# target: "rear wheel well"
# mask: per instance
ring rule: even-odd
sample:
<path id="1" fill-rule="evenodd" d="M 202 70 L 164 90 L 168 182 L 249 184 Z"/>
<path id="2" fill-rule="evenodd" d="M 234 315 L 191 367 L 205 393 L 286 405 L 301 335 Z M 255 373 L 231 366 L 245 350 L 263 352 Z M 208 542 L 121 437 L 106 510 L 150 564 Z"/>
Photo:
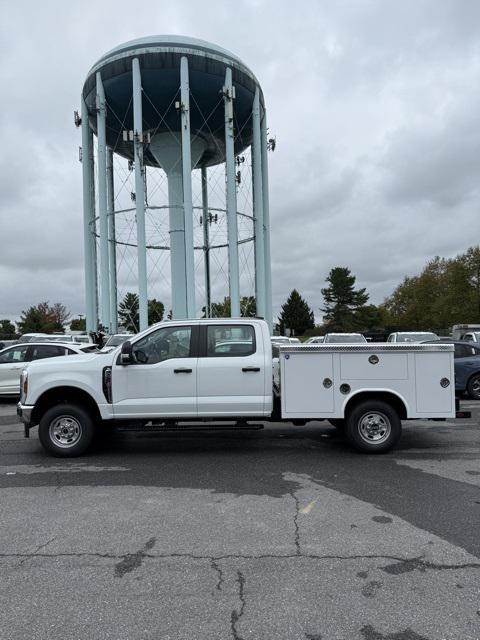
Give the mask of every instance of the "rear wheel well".
<path id="1" fill-rule="evenodd" d="M 383 391 L 381 392 L 362 392 L 352 397 L 346 404 L 344 413 L 345 417 L 357 405 L 366 401 L 382 401 L 388 404 L 394 408 L 402 420 L 407 419 L 407 410 L 405 405 L 401 398 L 390 392 Z"/>
<path id="2" fill-rule="evenodd" d="M 61 386 L 49 390 L 42 394 L 35 404 L 32 414 L 32 424 L 38 424 L 46 411 L 50 408 L 59 404 L 66 403 L 75 404 L 81 407 L 89 413 L 94 421 L 97 422 L 101 420 L 100 413 L 97 404 L 90 394 L 78 388 L 65 386 Z"/>

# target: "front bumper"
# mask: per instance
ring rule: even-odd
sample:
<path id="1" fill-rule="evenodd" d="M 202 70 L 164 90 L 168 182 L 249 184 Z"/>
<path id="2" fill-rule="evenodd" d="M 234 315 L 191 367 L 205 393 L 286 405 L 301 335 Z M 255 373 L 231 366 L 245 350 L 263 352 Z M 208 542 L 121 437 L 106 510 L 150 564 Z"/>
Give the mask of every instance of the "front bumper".
<path id="1" fill-rule="evenodd" d="M 32 426 L 31 421 L 32 423 L 32 413 L 35 406 L 25 405 L 19 402 L 17 405 L 17 415 L 24 424 L 24 435 L 27 439 L 29 436 L 29 431 Z"/>

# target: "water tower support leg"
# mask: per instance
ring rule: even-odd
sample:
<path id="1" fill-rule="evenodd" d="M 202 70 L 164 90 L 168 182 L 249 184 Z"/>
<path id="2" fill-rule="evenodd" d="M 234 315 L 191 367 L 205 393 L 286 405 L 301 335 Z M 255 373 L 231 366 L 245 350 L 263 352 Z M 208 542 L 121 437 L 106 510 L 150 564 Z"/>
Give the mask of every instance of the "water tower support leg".
<path id="1" fill-rule="evenodd" d="M 184 55 L 181 59 L 180 73 L 181 77 L 181 130 L 182 154 L 183 198 L 184 220 L 185 262 L 187 310 L 187 318 L 195 318 L 196 314 L 195 301 L 194 247 L 193 234 L 193 215 L 192 194 L 191 173 L 192 169 L 191 152 L 190 122 L 189 99 L 189 79 L 188 60 Z"/>
<path id="2" fill-rule="evenodd" d="M 224 92 L 225 124 L 226 172 L 226 199 L 228 242 L 229 286 L 229 290 L 231 305 L 231 317 L 240 317 L 240 295 L 239 272 L 237 215 L 236 182 L 234 145 L 234 121 L 233 98 L 232 69 L 226 68 Z"/>
<path id="3" fill-rule="evenodd" d="M 85 281 L 85 302 L 86 328 L 87 332 L 95 331 L 97 327 L 96 275 L 96 239 L 92 227 L 95 216 L 95 209 L 93 177 L 94 172 L 93 139 L 93 133 L 89 126 L 88 111 L 85 102 L 82 96 L 81 109 L 82 131 L 82 163 L 83 185 L 83 207 L 84 241 Z"/>
<path id="4" fill-rule="evenodd" d="M 104 89 L 102 81 L 101 74 L 97 71 L 96 78 L 97 102 L 97 126 L 98 148 L 98 194 L 99 210 L 100 232 L 100 274 L 101 312 L 100 316 L 101 322 L 106 331 L 110 331 L 109 267 L 108 244 L 107 192 L 106 153 L 106 105 Z"/>
<path id="5" fill-rule="evenodd" d="M 138 58 L 134 58 L 132 62 L 133 100 L 135 165 L 135 198 L 137 229 L 137 246 L 139 302 L 139 330 L 142 331 L 148 327 L 147 269 L 146 252 L 145 209 L 143 150 L 143 127 L 142 104 L 142 92 L 140 66 Z"/>
<path id="6" fill-rule="evenodd" d="M 252 157 L 253 167 L 253 199 L 255 238 L 254 242 L 255 252 L 255 271 L 256 293 L 256 302 L 257 316 L 266 318 L 265 289 L 265 267 L 264 234 L 263 201 L 262 168 L 261 145 L 260 104 L 259 95 L 259 89 L 257 88 L 255 94 L 252 113 L 253 127 Z"/>
<path id="7" fill-rule="evenodd" d="M 205 288 L 205 317 L 211 317 L 211 291 L 210 276 L 209 233 L 208 189 L 207 170 L 205 166 L 202 166 L 201 171 L 202 193 L 202 213 L 203 231 L 204 253 Z"/>
<path id="8" fill-rule="evenodd" d="M 272 335 L 272 295 L 271 272 L 270 224 L 269 215 L 269 193 L 268 170 L 267 128 L 267 123 L 266 112 L 264 115 L 261 126 L 261 146 L 262 168 L 263 207 L 264 227 L 264 246 L 265 268 L 265 309 L 266 307 L 265 317 Z"/>
<path id="9" fill-rule="evenodd" d="M 113 151 L 109 147 L 107 150 L 107 201 L 108 223 L 109 257 L 109 271 L 110 293 L 110 313 L 111 329 L 112 333 L 118 333 L 117 310 L 117 284 L 116 261 L 116 243 L 115 220 L 115 208 L 113 158 Z"/>

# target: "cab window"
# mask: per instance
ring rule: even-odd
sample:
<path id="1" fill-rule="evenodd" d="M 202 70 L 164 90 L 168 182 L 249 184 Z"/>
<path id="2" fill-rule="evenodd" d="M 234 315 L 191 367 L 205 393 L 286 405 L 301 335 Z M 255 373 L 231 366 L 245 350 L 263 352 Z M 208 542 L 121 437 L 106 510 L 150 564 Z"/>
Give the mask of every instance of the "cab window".
<path id="1" fill-rule="evenodd" d="M 252 355 L 256 351 L 254 326 L 248 325 L 211 325 L 207 327 L 207 357 L 214 357 L 235 356 L 239 357 Z"/>
<path id="2" fill-rule="evenodd" d="M 66 348 L 58 346 L 50 345 L 43 345 L 41 346 L 32 347 L 31 360 L 35 360 L 66 355 Z"/>
<path id="3" fill-rule="evenodd" d="M 26 356 L 28 348 L 28 346 L 16 346 L 0 355 L 0 364 L 11 363 L 23 362 L 26 360 Z"/>
<path id="4" fill-rule="evenodd" d="M 137 364 L 156 364 L 170 359 L 190 357 L 192 326 L 183 326 L 181 327 L 166 327 L 153 332 L 141 339 L 133 345 L 133 353 Z"/>

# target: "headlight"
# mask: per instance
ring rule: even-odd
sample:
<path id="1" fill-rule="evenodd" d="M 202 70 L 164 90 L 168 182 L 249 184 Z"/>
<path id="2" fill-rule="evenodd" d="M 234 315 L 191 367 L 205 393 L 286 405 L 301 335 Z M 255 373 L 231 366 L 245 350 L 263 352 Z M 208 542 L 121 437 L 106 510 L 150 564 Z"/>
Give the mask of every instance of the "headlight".
<path id="1" fill-rule="evenodd" d="M 26 399 L 28 391 L 28 372 L 25 368 L 22 372 L 20 379 L 20 389 L 21 395 L 20 399 L 22 403 L 25 399 Z"/>

